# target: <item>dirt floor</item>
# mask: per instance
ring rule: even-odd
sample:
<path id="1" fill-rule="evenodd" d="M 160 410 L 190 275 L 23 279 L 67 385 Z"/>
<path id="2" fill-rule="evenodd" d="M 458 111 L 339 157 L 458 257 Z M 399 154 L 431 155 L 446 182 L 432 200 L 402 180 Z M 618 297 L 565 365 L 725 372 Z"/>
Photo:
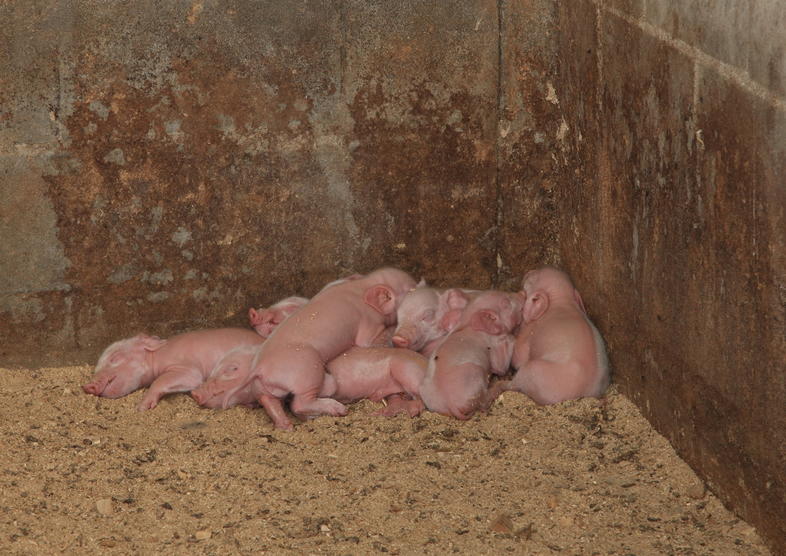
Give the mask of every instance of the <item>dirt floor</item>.
<path id="1" fill-rule="evenodd" d="M 154 410 L 140 414 L 134 408 L 142 392 L 118 400 L 100 399 L 84 394 L 80 387 L 92 372 L 85 366 L 33 370 L 0 370 L 0 414 L 2 421 L 0 464 L 0 551 L 4 554 L 314 554 L 450 554 L 769 554 L 753 528 L 728 512 L 625 397 L 612 390 L 604 401 L 589 399 L 540 408 L 522 395 L 507 392 L 489 413 L 464 422 L 429 413 L 414 419 L 372 417 L 373 403 L 355 404 L 345 418 L 322 418 L 299 424 L 293 432 L 275 431 L 262 410 L 238 407 L 226 411 L 201 409 L 186 395 L 170 395 Z"/>

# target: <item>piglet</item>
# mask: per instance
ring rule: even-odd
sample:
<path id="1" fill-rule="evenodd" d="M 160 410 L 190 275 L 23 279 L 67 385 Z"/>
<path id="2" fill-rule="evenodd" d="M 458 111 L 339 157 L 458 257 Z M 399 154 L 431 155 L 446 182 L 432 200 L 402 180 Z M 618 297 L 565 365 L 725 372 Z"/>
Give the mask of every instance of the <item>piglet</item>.
<path id="1" fill-rule="evenodd" d="M 256 309 L 250 307 L 248 315 L 249 322 L 252 327 L 262 338 L 267 338 L 277 326 L 292 314 L 305 305 L 309 300 L 303 297 L 292 296 L 282 300 L 269 307 Z"/>
<path id="2" fill-rule="evenodd" d="M 325 374 L 325 364 L 353 346 L 367 347 L 373 344 L 387 328 L 395 324 L 396 313 L 402 297 L 417 284 L 406 272 L 392 268 L 383 268 L 362 277 L 337 283 L 323 289 L 307 304 L 283 322 L 272 334 L 254 357 L 249 380 L 258 380 L 259 401 L 279 428 L 289 429 L 293 425 L 285 416 L 280 400 L 292 394 L 290 407 L 295 414 L 306 416 L 346 414 L 347 408 L 335 399 L 320 396 Z"/>
<path id="3" fill-rule="evenodd" d="M 452 416 L 463 420 L 468 419 L 477 409 L 485 409 L 490 403 L 488 383 L 491 372 L 501 376 L 508 371 L 513 351 L 514 338 L 510 333 L 521 323 L 523 299 L 522 295 L 496 291 L 481 292 L 465 308 L 455 330 L 443 340 L 429 360 L 426 376 L 420 387 L 420 395 L 427 408 L 431 411 Z"/>
<path id="4" fill-rule="evenodd" d="M 463 310 L 477 291 L 454 288 L 448 289 L 440 289 L 427 286 L 422 280 L 416 288 L 406 294 L 397 312 L 397 325 L 392 340 L 394 345 L 420 352 L 429 357 L 441 339 L 455 327 Z"/>
<path id="5" fill-rule="evenodd" d="M 390 416 L 403 411 L 414 417 L 423 410 L 423 403 L 418 398 L 419 386 L 425 374 L 428 359 L 415 351 L 381 347 L 354 347 L 328 362 L 326 375 L 319 396 L 332 398 L 344 403 L 351 403 L 366 398 L 376 402 L 385 399 L 390 403 L 377 414 Z M 200 406 L 212 408 L 226 408 L 236 405 L 254 405 L 261 394 L 258 381 L 248 381 L 256 348 L 252 346 L 244 346 L 231 351 L 218 363 L 209 380 L 190 393 Z"/>
<path id="6" fill-rule="evenodd" d="M 512 364 L 517 371 L 512 380 L 497 382 L 493 388 L 495 394 L 508 390 L 514 390 L 526 394 L 536 402 L 545 405 L 583 397 L 600 397 L 609 385 L 609 367 L 604 343 L 598 331 L 587 316 L 581 296 L 566 273 L 551 267 L 544 267 L 527 273 L 523 281 L 523 293 L 526 297 L 523 314 L 523 323 L 516 338 Z"/>
<path id="7" fill-rule="evenodd" d="M 259 383 L 249 381 L 252 362 L 258 351 L 258 346 L 240 346 L 229 351 L 218 361 L 205 382 L 191 391 L 192 398 L 201 406 L 211 408 L 221 408 L 225 409 L 237 405 L 253 406 L 257 405 L 257 393 L 253 387 Z"/>
<path id="8" fill-rule="evenodd" d="M 404 411 L 411 417 L 418 415 L 424 407 L 423 403 L 419 398 L 419 387 L 425 376 L 428 360 L 422 355 L 414 351 L 388 347 L 354 347 L 329 362 L 327 366 L 327 372 L 320 395 L 333 398 L 343 403 L 352 403 L 366 398 L 374 402 L 386 400 L 387 406 L 376 414 L 391 416 Z"/>
<path id="9" fill-rule="evenodd" d="M 303 297 L 291 296 L 277 302 L 269 307 L 256 309 L 250 307 L 248 315 L 250 325 L 264 338 L 268 337 L 276 327 L 292 314 L 309 302 L 309 299 Z M 363 277 L 359 274 L 353 274 L 353 275 L 333 281 L 324 286 L 323 289 Z"/>
<path id="10" fill-rule="evenodd" d="M 227 352 L 240 345 L 259 345 L 265 340 L 252 330 L 236 328 L 222 328 L 194 331 L 177 335 L 167 340 L 143 334 L 113 343 L 100 356 L 92 380 L 82 387 L 85 392 L 93 395 L 112 398 L 119 398 L 145 386 L 151 386 L 137 407 L 140 411 L 154 408 L 162 396 L 168 393 L 189 391 L 202 384 L 216 364 Z"/>

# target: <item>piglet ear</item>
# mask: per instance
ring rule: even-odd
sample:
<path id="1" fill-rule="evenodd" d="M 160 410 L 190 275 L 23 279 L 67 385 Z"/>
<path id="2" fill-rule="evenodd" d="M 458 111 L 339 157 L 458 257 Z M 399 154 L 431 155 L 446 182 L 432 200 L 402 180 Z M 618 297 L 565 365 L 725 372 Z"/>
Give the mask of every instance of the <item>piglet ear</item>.
<path id="1" fill-rule="evenodd" d="M 524 305 L 523 316 L 525 322 L 530 322 L 538 319 L 545 313 L 549 306 L 549 299 L 545 291 L 539 290 L 528 296 Z"/>
<path id="2" fill-rule="evenodd" d="M 453 330 L 458 323 L 461 317 L 462 313 L 462 309 L 454 309 L 446 312 L 441 319 L 439 323 L 440 330 L 441 329 L 449 332 Z"/>
<path id="3" fill-rule="evenodd" d="M 420 278 L 422 279 L 419 281 L 415 287 L 416 288 L 420 288 L 428 286 L 424 278 Z"/>
<path id="4" fill-rule="evenodd" d="M 463 309 L 467 306 L 469 299 L 467 295 L 461 290 L 456 288 L 451 288 L 439 295 L 439 310 L 444 312 L 439 324 L 441 329 L 447 331 L 451 331 L 458 323 L 461 317 Z"/>
<path id="5" fill-rule="evenodd" d="M 260 314 L 257 310 L 252 307 L 248 312 L 248 316 L 249 322 L 251 326 L 255 326 L 261 323 Z"/>
<path id="6" fill-rule="evenodd" d="M 140 340 L 145 350 L 150 351 L 155 351 L 162 347 L 167 341 L 162 339 L 157 336 L 152 336 L 141 334 L 140 336 Z"/>
<path id="7" fill-rule="evenodd" d="M 456 310 L 462 310 L 467 306 L 469 299 L 467 295 L 461 290 L 457 288 L 451 288 L 439 295 L 439 300 L 438 302 L 441 310 L 445 311 Z"/>
<path id="8" fill-rule="evenodd" d="M 365 290 L 363 297 L 364 302 L 383 315 L 388 315 L 394 313 L 396 309 L 395 294 L 391 288 L 382 284 L 378 284 Z"/>
<path id="9" fill-rule="evenodd" d="M 470 320 L 470 325 L 473 330 L 485 332 L 492 335 L 499 335 L 506 331 L 500 322 L 499 315 L 494 310 L 487 309 L 477 311 L 473 314 Z"/>
<path id="10" fill-rule="evenodd" d="M 587 314 L 583 301 L 580 294 L 579 294 L 578 290 L 574 289 L 573 291 L 574 295 L 574 299 L 585 315 Z"/>

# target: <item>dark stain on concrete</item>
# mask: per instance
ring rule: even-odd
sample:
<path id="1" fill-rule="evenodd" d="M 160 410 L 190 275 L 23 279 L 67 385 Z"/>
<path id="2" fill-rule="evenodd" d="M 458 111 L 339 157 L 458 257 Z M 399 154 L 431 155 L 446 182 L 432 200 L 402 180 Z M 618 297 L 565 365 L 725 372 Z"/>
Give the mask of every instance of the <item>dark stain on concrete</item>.
<path id="1" fill-rule="evenodd" d="M 564 164 L 560 151 L 560 102 L 556 86 L 557 67 L 555 26 L 556 8 L 551 1 L 530 0 L 526 2 L 503 2 L 501 38 L 501 71 L 497 142 L 498 189 L 497 214 L 499 227 L 496 251 L 498 258 L 494 263 L 498 288 L 515 290 L 520 287 L 523 274 L 528 270 L 544 264 L 559 264 L 556 197 L 568 183 L 564 178 Z M 541 33 L 533 33 L 531 29 L 542 29 Z"/>
<path id="2" fill-rule="evenodd" d="M 259 258 L 265 244 L 281 236 L 276 230 L 287 226 L 287 220 L 276 216 L 299 211 L 287 185 L 287 167 L 309 164 L 304 146 L 312 137 L 307 117 L 311 102 L 285 71 L 271 67 L 266 74 L 275 87 L 263 87 L 229 62 L 208 51 L 201 56 L 173 62 L 169 85 L 160 88 L 131 86 L 124 78 L 121 68 L 105 82 L 86 81 L 75 84 L 78 101 L 66 122 L 69 138 L 64 152 L 68 165 L 47 178 L 58 216 L 58 233 L 71 263 L 66 280 L 86 297 L 76 300 L 77 329 L 99 326 L 118 332 L 155 324 L 167 326 L 216 320 L 227 316 L 223 301 L 238 295 L 242 282 L 249 286 L 251 270 L 265 265 Z M 289 142 L 295 144 L 286 159 L 278 145 Z M 100 310 L 92 306 L 100 298 Z"/>
<path id="3" fill-rule="evenodd" d="M 493 263 L 486 241 L 495 224 L 494 213 L 486 208 L 494 205 L 494 192 L 484 186 L 493 175 L 494 165 L 484 121 L 488 116 L 487 99 L 475 98 L 464 92 L 451 93 L 442 99 L 436 97 L 426 83 L 403 94 L 408 103 L 406 123 L 394 122 L 377 115 L 393 102 L 378 84 L 358 91 L 350 108 L 359 145 L 352 153 L 353 192 L 358 201 L 357 218 L 362 221 L 372 242 L 390 246 L 386 251 L 390 264 L 403 265 L 414 259 L 413 271 L 438 283 L 471 283 L 474 287 L 491 286 Z M 385 208 L 388 220 L 366 219 L 365 208 L 378 203 Z"/>
<path id="4" fill-rule="evenodd" d="M 783 367 L 785 348 L 783 295 L 784 191 L 782 186 L 784 115 L 768 103 L 694 62 L 665 43 L 606 13 L 594 28 L 585 22 L 597 18 L 597 8 L 589 1 L 560 9 L 563 108 L 572 131 L 582 130 L 583 144 L 574 136 L 567 147 L 579 184 L 559 199 L 562 259 L 574 275 L 608 344 L 616 381 L 728 506 L 757 526 L 777 550 L 786 536 L 781 516 L 786 494 L 779 478 L 786 463 Z M 613 55 L 624 48 L 627 57 Z M 600 48 L 600 58 L 589 55 Z"/>

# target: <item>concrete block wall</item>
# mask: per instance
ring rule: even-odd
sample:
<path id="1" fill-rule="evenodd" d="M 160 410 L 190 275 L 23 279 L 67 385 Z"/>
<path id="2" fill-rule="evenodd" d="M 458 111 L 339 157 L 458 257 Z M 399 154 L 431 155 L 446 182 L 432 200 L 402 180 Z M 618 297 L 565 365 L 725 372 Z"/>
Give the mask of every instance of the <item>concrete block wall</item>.
<path id="1" fill-rule="evenodd" d="M 387 264 L 400 266 L 433 282 L 489 287 L 504 267 L 497 256 L 500 188 L 496 188 L 497 148 L 499 10 L 496 0 L 441 2 L 226 2 L 108 3 L 41 1 L 3 3 L 0 36 L 0 188 L 0 267 L 0 356 L 8 361 L 29 354 L 33 363 L 67 361 L 75 349 L 87 360 L 109 341 L 146 329 L 163 335 L 200 326 L 245 323 L 246 308 L 294 294 L 310 295 L 335 277 Z"/>
<path id="2" fill-rule="evenodd" d="M 577 183 L 557 192 L 560 258 L 586 292 L 585 300 L 607 338 L 617 383 L 729 506 L 761 530 L 778 554 L 786 550 L 786 483 L 786 248 L 786 4 L 777 0 L 679 2 L 663 0 L 581 0 L 559 3 L 559 56 L 561 63 L 557 89 L 565 127 L 565 167 L 574 171 Z"/>

